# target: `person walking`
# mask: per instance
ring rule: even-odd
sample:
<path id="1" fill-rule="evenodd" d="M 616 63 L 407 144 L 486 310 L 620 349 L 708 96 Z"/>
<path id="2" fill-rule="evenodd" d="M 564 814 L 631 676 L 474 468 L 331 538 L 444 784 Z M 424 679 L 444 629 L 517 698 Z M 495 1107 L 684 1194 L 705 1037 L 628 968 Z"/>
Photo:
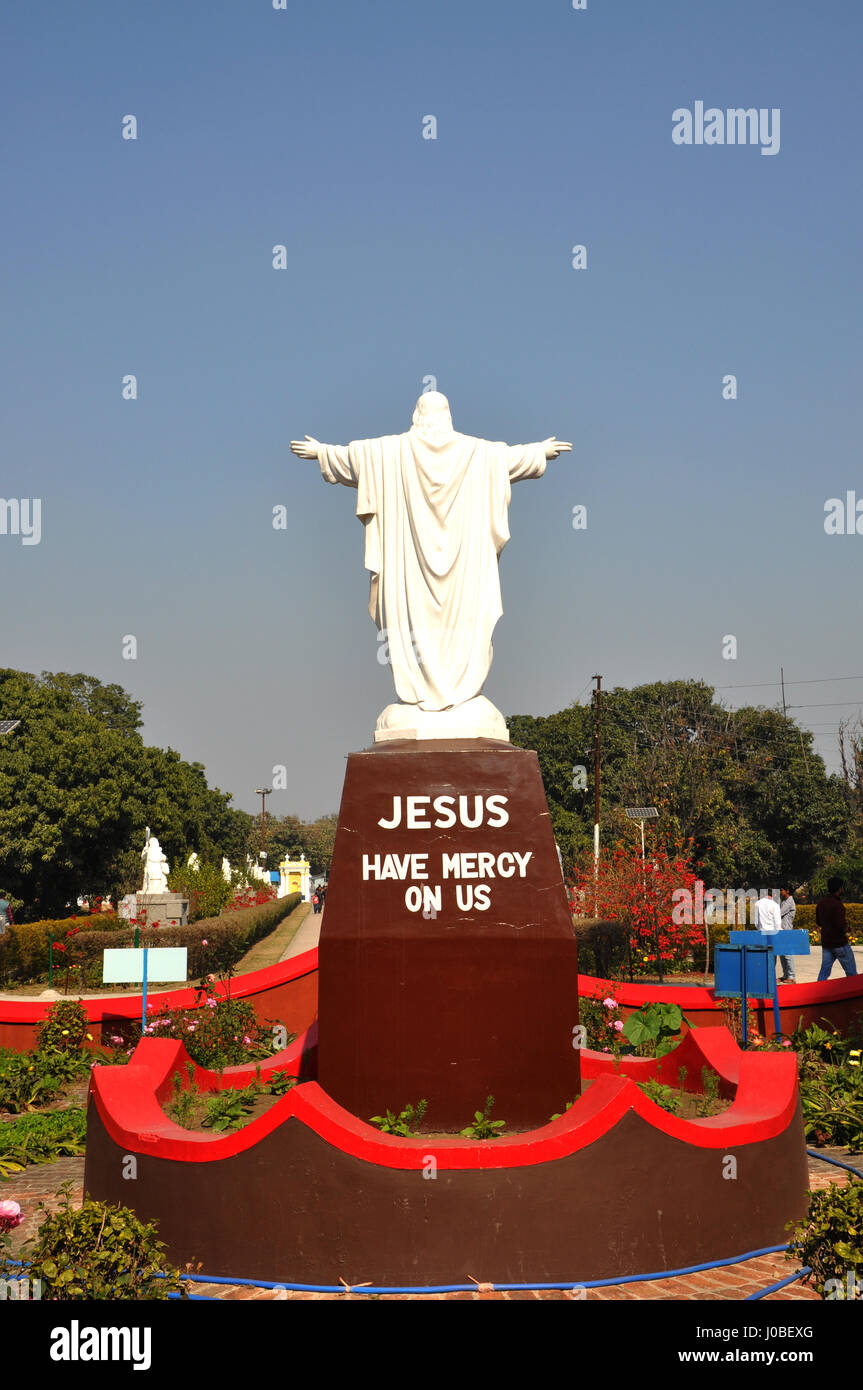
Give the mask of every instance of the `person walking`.
<path id="1" fill-rule="evenodd" d="M 790 890 L 786 888 L 780 888 L 780 907 L 781 931 L 793 930 L 796 911 L 796 903 Z M 794 960 L 793 956 L 778 956 L 781 971 L 780 982 L 796 983 Z"/>
<path id="2" fill-rule="evenodd" d="M 826 980 L 830 977 L 834 962 L 838 961 L 847 976 L 857 975 L 858 971 L 852 948 L 848 939 L 845 906 L 841 900 L 845 882 L 839 877 L 834 876 L 829 879 L 827 885 L 827 894 L 820 899 L 816 906 L 816 923 L 819 927 L 822 950 L 822 963 L 818 978 L 818 982 Z"/>
<path id="3" fill-rule="evenodd" d="M 317 915 L 320 911 L 320 898 L 319 894 L 316 890 L 312 897 L 313 913 Z"/>

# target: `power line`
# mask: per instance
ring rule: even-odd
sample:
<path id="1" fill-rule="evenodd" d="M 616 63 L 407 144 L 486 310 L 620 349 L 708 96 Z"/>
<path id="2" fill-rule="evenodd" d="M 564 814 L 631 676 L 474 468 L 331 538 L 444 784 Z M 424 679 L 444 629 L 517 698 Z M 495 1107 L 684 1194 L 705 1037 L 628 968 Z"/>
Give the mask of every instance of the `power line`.
<path id="1" fill-rule="evenodd" d="M 800 705 L 789 705 L 787 709 L 801 709 L 831 707 L 847 707 L 855 705 L 859 708 L 863 703 L 859 701 L 854 701 L 824 702 Z"/>
<path id="2" fill-rule="evenodd" d="M 793 681 L 785 681 L 786 686 L 802 684 L 823 683 L 831 683 L 847 681 L 863 681 L 863 675 L 859 676 L 849 676 L 825 678 L 811 678 Z M 730 685 L 716 685 L 712 688 L 717 690 L 724 689 L 781 687 L 779 680 L 769 682 L 736 684 Z"/>

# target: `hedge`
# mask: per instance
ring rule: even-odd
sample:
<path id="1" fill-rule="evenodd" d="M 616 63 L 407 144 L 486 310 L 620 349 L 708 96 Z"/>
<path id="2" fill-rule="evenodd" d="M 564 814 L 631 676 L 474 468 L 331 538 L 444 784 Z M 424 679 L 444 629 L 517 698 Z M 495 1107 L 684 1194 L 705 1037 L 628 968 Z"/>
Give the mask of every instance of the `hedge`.
<path id="1" fill-rule="evenodd" d="M 820 933 L 815 921 L 815 904 L 797 904 L 794 922 L 795 929 L 807 930 L 810 935 L 810 940 L 815 943 L 820 943 Z M 863 904 L 855 903 L 845 903 L 849 940 L 854 944 L 863 944 Z"/>
<path id="2" fill-rule="evenodd" d="M 607 979 L 624 979 L 630 964 L 630 930 L 624 923 L 591 918 L 573 918 L 573 928 L 578 944 L 578 964 L 580 973 Z"/>
<path id="3" fill-rule="evenodd" d="M 78 928 L 76 939 L 88 933 L 88 923 L 98 921 L 100 934 L 111 935 L 115 944 L 120 944 L 115 937 L 116 932 L 128 931 L 128 923 L 114 914 L 92 914 L 91 916 L 69 917 L 10 925 L 0 939 L 0 980 L 37 981 L 47 975 L 49 967 L 49 943 L 52 936 L 55 942 L 62 941 L 71 929 Z M 62 952 L 55 955 L 55 968 L 59 967 Z"/>
<path id="4" fill-rule="evenodd" d="M 286 897 L 195 922 L 191 925 L 138 929 L 138 944 L 142 947 L 186 947 L 188 951 L 188 979 L 208 973 L 220 973 L 232 968 L 252 946 L 275 929 L 301 902 L 300 892 Z M 55 939 L 64 936 L 73 922 L 69 918 L 11 927 L 0 941 L 0 979 L 24 982 L 43 979 L 48 973 L 50 935 L 53 931 Z M 135 945 L 135 930 L 122 920 L 117 927 L 101 918 L 78 919 L 74 925 L 99 919 L 99 929 L 81 928 L 74 937 L 70 958 L 81 966 L 73 975 L 77 987 L 100 985 L 103 949 Z M 55 978 L 65 974 L 63 954 L 55 950 L 54 963 Z"/>

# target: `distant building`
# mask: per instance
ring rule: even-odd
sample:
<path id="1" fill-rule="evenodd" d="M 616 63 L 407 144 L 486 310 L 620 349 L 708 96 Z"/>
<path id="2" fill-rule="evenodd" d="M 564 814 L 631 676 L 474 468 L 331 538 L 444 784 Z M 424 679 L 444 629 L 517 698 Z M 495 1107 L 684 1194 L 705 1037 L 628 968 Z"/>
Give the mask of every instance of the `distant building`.
<path id="1" fill-rule="evenodd" d="M 278 897 L 283 897 L 299 891 L 303 902 L 309 902 L 311 898 L 310 865 L 308 860 L 301 854 L 299 858 L 286 857 L 279 865 L 279 882 Z"/>

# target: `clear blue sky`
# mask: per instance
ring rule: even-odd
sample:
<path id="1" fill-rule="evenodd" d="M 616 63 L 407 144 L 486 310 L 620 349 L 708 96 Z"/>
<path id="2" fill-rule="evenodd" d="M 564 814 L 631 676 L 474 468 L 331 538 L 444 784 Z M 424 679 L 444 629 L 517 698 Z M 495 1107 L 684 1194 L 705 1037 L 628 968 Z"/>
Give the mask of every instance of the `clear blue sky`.
<path id="1" fill-rule="evenodd" d="M 272 7 L 271 0 L 86 0 L 66 5 L 7 0 L 2 26 L 4 306 L 0 496 L 42 498 L 42 543 L 0 535 L 0 665 L 85 672 L 122 684 L 144 702 L 147 740 L 176 747 L 247 808 L 276 763 L 290 766 L 290 789 L 271 796 L 270 811 L 314 815 L 338 806 L 346 752 L 369 745 L 376 715 L 394 696 L 369 617 L 356 498 L 289 454 L 288 441 L 307 432 L 332 443 L 405 429 L 427 373 L 450 398 L 456 429 L 516 443 L 558 434 L 576 448 L 513 493 L 510 544 L 502 559 L 504 608 L 487 695 L 506 713 L 552 713 L 582 695 L 597 670 L 607 686 L 697 676 L 721 686 L 845 675 L 863 676 L 859 610 L 863 537 L 824 535 L 824 501 L 854 488 L 861 497 L 859 67 L 863 22 L 858 0 L 593 1 L 580 13 L 566 0 L 364 0 Z M 781 148 L 674 145 L 671 111 L 695 103 L 781 109 Z M 788 688 L 790 703 L 852 702 L 799 711 L 835 767 L 835 722 L 863 700 L 862 681 Z M 776 701 L 776 688 L 725 691 L 729 703 Z M 121 400 L 123 374 L 138 375 L 139 400 Z M 291 509 L 289 531 L 272 529 L 273 506 Z M 588 506 L 588 531 L 572 530 L 572 506 Z M 572 270 L 570 247 L 587 245 L 588 269 Z M 739 399 L 722 400 L 724 374 L 738 376 Z M 123 635 L 138 637 L 138 660 L 122 660 Z M 287 246 L 288 270 L 272 270 L 272 246 Z M 120 138 L 126 114 L 138 118 L 138 141 Z M 738 637 L 738 660 L 722 660 L 724 635 Z M 423 116 L 437 118 L 438 139 L 422 139 Z"/>

